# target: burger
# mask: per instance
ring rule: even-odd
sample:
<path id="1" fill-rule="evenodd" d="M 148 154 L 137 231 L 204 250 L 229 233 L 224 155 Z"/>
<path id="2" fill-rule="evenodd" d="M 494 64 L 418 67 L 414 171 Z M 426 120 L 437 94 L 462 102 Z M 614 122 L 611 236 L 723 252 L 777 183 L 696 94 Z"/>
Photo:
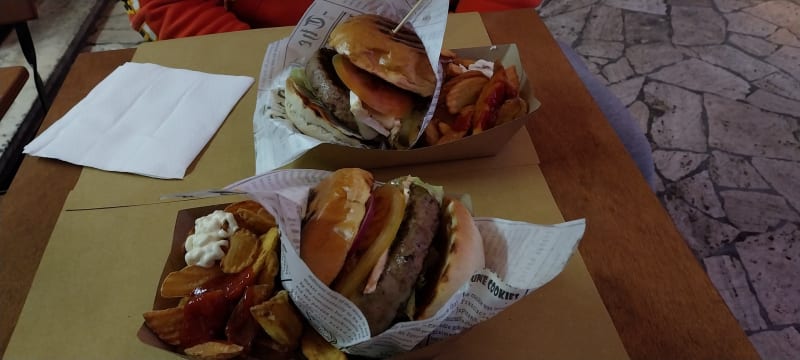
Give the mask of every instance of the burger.
<path id="1" fill-rule="evenodd" d="M 420 38 L 411 30 L 404 27 L 394 34 L 395 22 L 381 16 L 372 14 L 355 16 L 337 25 L 330 34 L 327 45 L 314 53 L 303 68 L 294 69 L 286 80 L 285 103 L 287 117 L 301 132 L 324 141 L 353 146 L 369 145 L 378 147 L 409 148 L 420 131 L 422 119 L 429 105 L 436 86 L 436 78 Z"/>
<path id="2" fill-rule="evenodd" d="M 414 177 L 401 178 L 386 184 L 376 185 L 370 172 L 359 169 L 341 169 L 331 174 L 310 191 L 307 209 L 301 232 L 300 256 L 319 280 L 343 295 L 361 310 L 373 335 L 381 333 L 397 321 L 426 319 L 433 316 L 468 280 L 472 274 L 485 267 L 483 241 L 469 212 L 460 201 L 442 196 L 442 189 L 425 183 Z"/>

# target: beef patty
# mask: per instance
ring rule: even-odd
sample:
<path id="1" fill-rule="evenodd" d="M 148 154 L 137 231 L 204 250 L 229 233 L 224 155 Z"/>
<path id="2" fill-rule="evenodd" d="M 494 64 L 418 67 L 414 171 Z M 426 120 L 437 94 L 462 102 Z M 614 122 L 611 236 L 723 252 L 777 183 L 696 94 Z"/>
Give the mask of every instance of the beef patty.
<path id="1" fill-rule="evenodd" d="M 350 91 L 344 84 L 337 75 L 333 67 L 332 58 L 336 54 L 335 50 L 327 48 L 321 48 L 313 54 L 306 66 L 305 70 L 309 85 L 314 94 L 333 114 L 343 125 L 354 132 L 358 133 L 358 127 L 355 119 L 350 109 Z"/>
<path id="2" fill-rule="evenodd" d="M 402 305 L 406 304 L 423 267 L 423 263 L 439 225 L 439 204 L 434 197 L 423 188 L 412 184 L 405 216 L 396 238 L 389 251 L 386 267 L 381 275 L 374 292 L 367 294 L 360 294 L 351 299 L 366 317 L 372 334 L 377 334 L 387 329 L 395 318 Z"/>

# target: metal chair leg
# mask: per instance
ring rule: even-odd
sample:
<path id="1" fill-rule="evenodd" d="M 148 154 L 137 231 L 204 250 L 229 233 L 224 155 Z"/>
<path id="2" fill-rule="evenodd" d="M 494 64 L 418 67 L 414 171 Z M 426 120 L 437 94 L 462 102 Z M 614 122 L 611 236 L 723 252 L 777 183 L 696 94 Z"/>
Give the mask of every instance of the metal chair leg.
<path id="1" fill-rule="evenodd" d="M 45 97 L 44 84 L 38 71 L 34 45 L 31 34 L 26 22 L 21 22 L 14 25 L 20 45 L 22 49 L 25 58 L 32 68 L 33 72 L 34 82 L 39 96 L 39 100 L 46 114 L 49 109 L 49 105 Z"/>

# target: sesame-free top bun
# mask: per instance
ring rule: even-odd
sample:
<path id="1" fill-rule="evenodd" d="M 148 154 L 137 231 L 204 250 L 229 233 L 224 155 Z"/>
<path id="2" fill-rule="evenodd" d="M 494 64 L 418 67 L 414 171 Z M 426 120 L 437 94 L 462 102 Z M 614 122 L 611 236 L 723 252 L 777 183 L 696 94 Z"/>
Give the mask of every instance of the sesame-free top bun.
<path id="1" fill-rule="evenodd" d="M 361 169 L 347 168 L 338 170 L 328 176 L 313 189 L 310 194 L 309 203 L 301 233 L 300 255 L 312 272 L 326 285 L 330 285 L 341 270 L 362 221 L 366 212 L 366 204 L 370 196 L 373 183 L 373 174 Z"/>
<path id="2" fill-rule="evenodd" d="M 460 201 L 446 197 L 443 202 L 441 221 L 442 232 L 445 237 L 442 241 L 444 246 L 439 265 L 438 277 L 430 279 L 432 287 L 428 290 L 423 299 L 418 298 L 417 306 L 416 319 L 426 319 L 431 317 L 469 280 L 472 275 L 485 268 L 485 257 L 482 237 L 469 211 Z"/>
<path id="3" fill-rule="evenodd" d="M 422 43 L 418 36 L 412 31 L 404 27 L 392 36 L 391 32 L 397 24 L 386 18 L 378 15 L 366 14 L 353 17 L 337 25 L 329 36 L 328 45 L 332 47 L 339 53 L 347 56 L 354 65 L 383 79 L 401 88 L 418 94 L 425 97 L 432 95 L 435 89 L 436 80 Z"/>

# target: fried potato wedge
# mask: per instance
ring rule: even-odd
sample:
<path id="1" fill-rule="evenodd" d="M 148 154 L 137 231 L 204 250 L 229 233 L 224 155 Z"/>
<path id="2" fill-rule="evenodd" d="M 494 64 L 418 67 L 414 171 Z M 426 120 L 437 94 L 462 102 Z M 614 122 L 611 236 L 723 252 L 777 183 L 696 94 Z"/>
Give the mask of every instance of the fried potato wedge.
<path id="1" fill-rule="evenodd" d="M 152 330 L 162 341 L 171 345 L 179 345 L 180 341 L 180 332 L 184 323 L 184 312 L 183 307 L 168 308 L 168 309 L 148 311 L 143 314 L 146 326 Z"/>
<path id="2" fill-rule="evenodd" d="M 241 354 L 244 348 L 239 345 L 230 343 L 213 341 L 202 343 L 183 350 L 186 354 L 192 357 L 204 360 L 218 360 L 231 359 Z"/>
<path id="3" fill-rule="evenodd" d="M 516 69 L 516 65 L 511 65 L 505 68 L 506 75 L 511 92 L 512 96 L 516 96 L 519 94 L 520 86 L 520 79 Z"/>
<path id="4" fill-rule="evenodd" d="M 482 90 L 475 104 L 475 110 L 473 116 L 473 135 L 492 128 L 496 125 L 499 107 L 509 98 L 516 97 L 516 94 L 512 94 L 512 89 L 508 82 L 507 75 L 502 65 L 495 62 L 494 73 L 492 77 Z"/>
<path id="5" fill-rule="evenodd" d="M 448 111 L 452 114 L 457 114 L 466 106 L 475 104 L 483 88 L 489 80 L 488 78 L 481 76 L 477 76 L 473 77 L 469 77 L 457 82 L 449 91 L 445 100 Z"/>
<path id="6" fill-rule="evenodd" d="M 250 354 L 250 358 L 257 359 L 282 360 L 298 360 L 298 354 L 290 348 L 284 345 L 279 344 L 272 339 L 266 334 L 266 333 L 260 332 L 254 339 L 251 345 Z"/>
<path id="7" fill-rule="evenodd" d="M 230 204 L 225 207 L 224 211 L 234 214 L 237 210 L 241 209 L 245 209 L 249 210 L 253 212 L 258 212 L 258 210 L 263 208 L 259 203 L 253 200 L 245 200 Z"/>
<path id="8" fill-rule="evenodd" d="M 450 123 L 442 122 L 438 123 L 438 128 L 441 135 L 435 145 L 440 145 L 459 140 L 465 137 L 471 127 L 471 121 L 474 110 L 474 105 L 468 105 L 461 110 L 461 112 Z"/>
<path id="9" fill-rule="evenodd" d="M 266 232 L 271 228 L 277 226 L 276 219 L 263 208 L 257 212 L 253 212 L 247 209 L 239 209 L 234 214 L 240 225 L 252 231 L 257 234 L 262 234 Z"/>
<path id="10" fill-rule="evenodd" d="M 193 265 L 184 267 L 180 270 L 169 273 L 165 278 L 161 286 L 160 293 L 162 297 L 167 298 L 184 297 L 189 296 L 194 289 L 214 279 L 224 275 L 219 266 L 213 266 L 209 268 L 205 268 L 200 266 Z"/>
<path id="11" fill-rule="evenodd" d="M 253 273 L 258 276 L 267 264 L 268 256 L 272 251 L 277 257 L 277 248 L 279 240 L 279 231 L 277 227 L 273 227 L 259 238 L 260 246 L 259 254 L 253 264 Z"/>
<path id="12" fill-rule="evenodd" d="M 452 50 L 443 48 L 440 52 L 440 60 L 441 58 L 446 59 L 453 59 L 457 57 L 457 54 L 454 52 Z"/>
<path id="13" fill-rule="evenodd" d="M 277 226 L 275 218 L 257 202 L 252 200 L 245 200 L 247 201 L 238 202 L 227 206 L 224 211 L 229 212 L 233 214 L 239 226 L 249 230 L 258 235 L 260 235 L 266 232 L 271 228 Z"/>
<path id="14" fill-rule="evenodd" d="M 268 335 L 279 344 L 287 346 L 293 349 L 297 347 L 303 330 L 303 324 L 300 316 L 294 306 L 289 300 L 288 291 L 282 290 L 269 300 L 250 308 L 252 315 Z"/>
<path id="15" fill-rule="evenodd" d="M 227 252 L 223 257 L 220 264 L 223 272 L 230 274 L 240 272 L 252 264 L 256 259 L 259 253 L 259 242 L 257 236 L 252 232 L 244 228 L 240 228 L 229 238 L 229 248 Z"/>
<path id="16" fill-rule="evenodd" d="M 460 66 L 457 64 L 450 62 L 452 63 L 448 63 L 445 67 L 445 79 L 449 79 L 457 76 L 465 72 L 464 68 Z"/>
<path id="17" fill-rule="evenodd" d="M 274 289 L 270 286 L 261 284 L 252 285 L 253 289 L 254 299 L 254 304 L 258 304 L 268 300 L 273 293 L 272 290 Z"/>
<path id="18" fill-rule="evenodd" d="M 528 110 L 528 105 L 526 101 L 519 97 L 506 100 L 500 107 L 498 111 L 497 120 L 497 125 L 499 125 L 508 122 L 526 114 Z"/>
<path id="19" fill-rule="evenodd" d="M 305 330 L 301 339 L 301 353 L 309 360 L 346 360 L 347 358 L 343 352 L 332 345 L 328 342 L 311 327 L 307 327 Z"/>
<path id="20" fill-rule="evenodd" d="M 432 145 L 436 144 L 441 136 L 441 134 L 438 129 L 438 124 L 440 121 L 435 115 L 430 121 L 428 125 L 424 130 L 425 140 L 428 145 Z"/>
<path id="21" fill-rule="evenodd" d="M 278 256 L 276 251 L 268 252 L 264 267 L 262 270 L 257 276 L 255 283 L 260 286 L 268 286 L 270 294 L 275 287 L 276 283 L 276 278 L 279 271 L 280 265 Z"/>
<path id="22" fill-rule="evenodd" d="M 460 82 L 470 78 L 479 77 L 487 78 L 482 72 L 475 70 L 470 70 L 457 75 L 443 84 L 440 97 L 442 96 L 446 96 L 449 91 L 456 85 Z"/>

